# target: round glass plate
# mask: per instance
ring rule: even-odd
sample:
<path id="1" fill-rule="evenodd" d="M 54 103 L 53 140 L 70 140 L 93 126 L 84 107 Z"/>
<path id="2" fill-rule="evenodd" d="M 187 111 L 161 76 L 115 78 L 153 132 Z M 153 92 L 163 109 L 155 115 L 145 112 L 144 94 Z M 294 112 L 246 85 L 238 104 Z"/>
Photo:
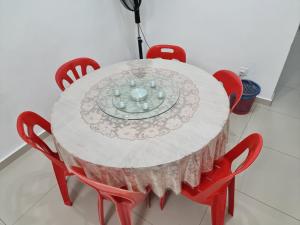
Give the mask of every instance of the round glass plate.
<path id="1" fill-rule="evenodd" d="M 129 113 L 145 113 L 153 110 L 160 106 L 164 101 L 165 97 L 165 93 L 162 87 L 157 86 L 155 80 L 141 79 L 136 80 L 131 80 L 131 84 L 125 84 L 119 87 L 116 87 L 113 91 L 113 98 L 112 96 L 113 105 L 120 110 Z"/>
<path id="2" fill-rule="evenodd" d="M 143 119 L 153 117 L 163 113 L 167 111 L 175 105 L 179 97 L 179 87 L 171 80 L 158 75 L 139 77 L 129 75 L 127 76 L 122 76 L 117 82 L 109 84 L 109 85 L 99 90 L 100 91 L 97 103 L 102 111 L 111 116 L 122 119 L 133 120 Z"/>

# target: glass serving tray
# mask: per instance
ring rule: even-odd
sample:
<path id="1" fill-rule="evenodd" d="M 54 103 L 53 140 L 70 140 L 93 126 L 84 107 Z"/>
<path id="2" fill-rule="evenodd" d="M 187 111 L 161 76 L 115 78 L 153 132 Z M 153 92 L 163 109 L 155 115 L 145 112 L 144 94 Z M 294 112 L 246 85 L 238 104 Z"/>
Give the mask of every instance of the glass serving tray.
<path id="1" fill-rule="evenodd" d="M 152 75 L 139 78 L 135 76 L 122 78 L 115 83 L 113 83 L 99 90 L 100 91 L 97 103 L 101 110 L 108 115 L 118 118 L 132 120 L 144 119 L 156 116 L 167 111 L 175 105 L 180 95 L 178 86 L 172 81 L 159 76 Z"/>

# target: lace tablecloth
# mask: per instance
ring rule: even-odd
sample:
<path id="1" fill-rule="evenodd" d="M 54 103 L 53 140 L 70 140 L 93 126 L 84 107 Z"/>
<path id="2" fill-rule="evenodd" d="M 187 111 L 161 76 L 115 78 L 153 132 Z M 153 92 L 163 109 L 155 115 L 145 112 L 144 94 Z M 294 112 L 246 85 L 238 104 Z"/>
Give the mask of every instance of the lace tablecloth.
<path id="1" fill-rule="evenodd" d="M 229 108 L 229 101 L 223 86 L 208 73 L 194 66 L 175 61 L 159 60 L 135 60 L 121 63 L 102 68 L 87 75 L 74 83 L 63 92 L 53 108 L 51 118 L 53 138 L 60 155 L 68 167 L 75 165 L 83 168 L 89 177 L 113 186 L 120 187 L 125 185 L 131 190 L 144 192 L 147 186 L 151 186 L 154 193 L 161 197 L 166 190 L 171 190 L 177 194 L 181 192 L 181 182 L 185 182 L 193 186 L 199 184 L 202 172 L 210 171 L 213 166 L 213 161 L 224 154 L 227 141 Z M 156 74 L 176 82 L 180 90 L 180 95 L 177 103 L 168 111 L 155 117 L 139 120 L 127 120 L 109 116 L 100 109 L 97 101 L 101 89 L 129 76 L 137 78 L 150 75 Z"/>

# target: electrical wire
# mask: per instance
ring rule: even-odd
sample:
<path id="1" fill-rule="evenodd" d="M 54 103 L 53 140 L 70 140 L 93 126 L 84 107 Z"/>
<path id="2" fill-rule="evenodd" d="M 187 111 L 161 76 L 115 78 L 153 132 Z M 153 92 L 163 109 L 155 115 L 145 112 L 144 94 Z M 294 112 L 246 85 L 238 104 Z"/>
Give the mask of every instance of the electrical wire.
<path id="1" fill-rule="evenodd" d="M 143 31 L 141 26 L 142 25 L 138 24 L 139 29 L 140 29 L 145 42 L 148 48 L 149 49 L 150 49 L 150 45 L 148 43 Z"/>

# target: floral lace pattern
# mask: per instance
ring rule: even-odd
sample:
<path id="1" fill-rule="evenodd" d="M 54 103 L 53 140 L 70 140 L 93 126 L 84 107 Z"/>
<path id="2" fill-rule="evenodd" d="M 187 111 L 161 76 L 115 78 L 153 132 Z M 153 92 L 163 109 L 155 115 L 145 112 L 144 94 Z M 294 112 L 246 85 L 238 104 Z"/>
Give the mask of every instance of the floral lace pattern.
<path id="1" fill-rule="evenodd" d="M 229 125 L 228 120 L 223 129 L 216 138 L 211 141 L 208 145 L 193 154 L 176 161 L 162 165 L 144 168 L 113 168 L 94 164 L 81 159 L 71 154 L 61 146 L 54 138 L 54 142 L 59 153 L 64 160 L 67 166 L 79 166 L 84 169 L 88 177 L 112 186 L 117 187 L 127 186 L 128 189 L 133 191 L 146 192 L 148 186 L 151 186 L 152 191 L 159 197 L 162 197 L 167 190 L 171 190 L 176 194 L 181 194 L 181 183 L 184 182 L 193 187 L 197 186 L 201 181 L 201 174 L 213 170 L 214 161 L 225 154 L 225 147 L 227 143 Z"/>
<path id="2" fill-rule="evenodd" d="M 81 103 L 81 117 L 90 127 L 93 131 L 101 133 L 103 135 L 113 138 L 118 138 L 130 140 L 140 140 L 154 137 L 164 135 L 180 127 L 191 119 L 198 108 L 200 98 L 199 97 L 199 92 L 193 81 L 178 72 L 166 69 L 145 67 L 138 68 L 138 73 L 134 67 L 129 70 L 125 70 L 120 73 L 111 76 L 102 80 L 91 88 L 86 94 Z M 171 80 L 177 84 L 180 91 L 180 95 L 175 105 L 165 112 L 157 116 L 141 120 L 127 120 L 114 117 L 108 115 L 102 111 L 97 102 L 104 87 L 108 87 L 122 79 L 128 79 L 128 76 L 132 76 L 141 77 L 154 74 L 163 77 L 167 80 Z M 166 107 L 163 104 L 162 107 Z"/>
<path id="3" fill-rule="evenodd" d="M 83 78 L 62 94 L 62 98 L 55 104 L 51 118 L 53 139 L 58 152 L 68 168 L 72 166 L 81 166 L 85 171 L 87 176 L 102 183 L 117 187 L 127 186 L 129 190 L 146 192 L 146 187 L 150 187 L 157 196 L 162 197 L 167 190 L 171 190 L 177 194 L 181 193 L 182 181 L 194 187 L 201 182 L 201 174 L 213 170 L 214 161 L 225 154 L 225 147 L 228 139 L 229 117 L 228 96 L 219 84 L 214 82 L 213 78 L 203 70 L 184 63 L 171 62 L 171 60 L 134 60 L 113 65 L 107 69 L 103 68 L 96 72 L 96 76 L 90 75 Z M 140 78 L 154 74 L 176 82 L 179 89 L 179 97 L 174 106 L 158 116 L 140 120 L 121 119 L 107 115 L 99 106 L 99 96 L 103 87 L 118 81 L 121 77 L 133 76 Z M 187 134 L 194 136 L 187 140 Z M 199 128 L 194 124 L 200 123 Z M 136 144 L 137 148 L 130 148 Z M 68 120 L 60 118 L 71 118 Z"/>

